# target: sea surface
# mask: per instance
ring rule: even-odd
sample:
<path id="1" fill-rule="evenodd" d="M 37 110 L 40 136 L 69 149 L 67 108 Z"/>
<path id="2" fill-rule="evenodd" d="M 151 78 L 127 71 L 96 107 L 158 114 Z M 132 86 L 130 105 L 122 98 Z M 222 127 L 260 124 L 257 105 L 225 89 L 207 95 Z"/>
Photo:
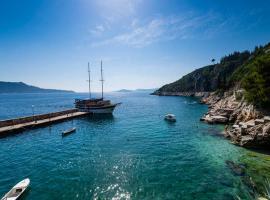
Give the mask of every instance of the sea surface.
<path id="1" fill-rule="evenodd" d="M 196 103 L 197 99 L 189 97 L 164 97 L 152 96 L 145 92 L 107 93 L 107 98 L 115 102 L 123 102 L 116 109 L 113 116 L 99 117 L 84 117 L 32 130 L 27 130 L 22 133 L 0 139 L 0 196 L 5 194 L 9 189 L 22 179 L 29 177 L 32 185 L 22 198 L 32 200 L 59 199 L 71 200 L 76 199 L 181 199 L 185 200 L 200 199 L 210 200 L 233 199 L 238 196 L 245 200 L 250 189 L 246 183 L 251 177 L 257 184 L 263 184 L 264 179 L 269 177 L 270 157 L 265 154 L 253 152 L 233 145 L 221 135 L 224 126 L 208 125 L 199 121 L 200 116 L 207 111 L 207 106 Z M 4 119 L 35 114 L 61 110 L 72 108 L 74 99 L 87 97 L 87 94 L 0 94 L 0 119 Z M 166 113 L 174 113 L 177 118 L 177 123 L 169 123 L 163 120 Z M 78 128 L 76 132 L 62 139 L 61 132 L 74 126 Z M 240 174 L 229 165 L 232 161 L 245 168 L 245 172 Z"/>

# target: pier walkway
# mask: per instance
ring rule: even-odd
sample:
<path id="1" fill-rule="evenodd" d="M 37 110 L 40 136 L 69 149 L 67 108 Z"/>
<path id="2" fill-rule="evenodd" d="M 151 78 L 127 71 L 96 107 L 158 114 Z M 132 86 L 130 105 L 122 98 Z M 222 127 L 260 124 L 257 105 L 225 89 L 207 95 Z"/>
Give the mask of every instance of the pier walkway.
<path id="1" fill-rule="evenodd" d="M 70 119 L 87 115 L 88 113 L 84 112 L 80 112 L 76 109 L 72 109 L 63 111 L 60 112 L 50 113 L 39 115 L 30 116 L 21 118 L 13 119 L 6 120 L 0 121 L 0 137 L 2 137 L 6 136 L 10 134 L 17 133 L 23 131 L 27 129 L 35 128 L 52 124 L 58 122 Z"/>

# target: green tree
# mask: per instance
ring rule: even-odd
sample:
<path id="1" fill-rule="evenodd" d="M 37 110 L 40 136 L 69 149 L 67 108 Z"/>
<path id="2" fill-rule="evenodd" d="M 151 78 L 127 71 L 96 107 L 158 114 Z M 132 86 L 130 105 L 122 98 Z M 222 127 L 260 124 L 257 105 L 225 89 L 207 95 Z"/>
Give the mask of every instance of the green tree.
<path id="1" fill-rule="evenodd" d="M 246 76 L 245 75 L 242 81 L 242 85 L 246 92 L 245 96 L 248 101 L 253 103 L 258 106 L 265 107 L 270 107 L 270 54 L 267 54 L 259 56 L 252 61 L 247 67 L 249 70 Z"/>

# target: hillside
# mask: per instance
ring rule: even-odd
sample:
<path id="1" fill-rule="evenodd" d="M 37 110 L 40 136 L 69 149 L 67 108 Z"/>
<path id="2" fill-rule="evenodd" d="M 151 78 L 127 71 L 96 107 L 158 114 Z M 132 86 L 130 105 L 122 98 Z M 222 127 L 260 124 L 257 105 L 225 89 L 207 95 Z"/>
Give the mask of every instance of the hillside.
<path id="1" fill-rule="evenodd" d="M 245 94 L 246 100 L 251 102 L 257 105 L 265 107 L 269 106 L 270 102 L 270 43 L 262 47 L 256 47 L 254 51 L 235 52 L 222 58 L 219 63 L 203 67 L 192 72 L 184 76 L 180 79 L 172 83 L 163 86 L 154 92 L 155 95 L 173 95 L 187 93 L 191 95 L 197 92 L 204 92 L 225 91 L 236 86 L 245 89 Z"/>
<path id="2" fill-rule="evenodd" d="M 63 90 L 49 89 L 44 89 L 37 87 L 25 84 L 26 83 L 20 82 L 6 82 L 0 81 L 0 93 L 63 93 L 74 92 L 72 91 Z"/>
<path id="3" fill-rule="evenodd" d="M 225 88 L 228 86 L 229 80 L 232 73 L 241 65 L 249 59 L 250 55 L 251 54 L 247 51 L 241 53 L 235 52 L 232 54 L 221 59 L 220 63 L 203 67 L 196 70 L 184 76 L 180 79 L 172 83 L 165 85 L 159 89 L 154 93 L 159 94 L 163 92 L 203 92 L 214 91 L 218 89 Z"/>

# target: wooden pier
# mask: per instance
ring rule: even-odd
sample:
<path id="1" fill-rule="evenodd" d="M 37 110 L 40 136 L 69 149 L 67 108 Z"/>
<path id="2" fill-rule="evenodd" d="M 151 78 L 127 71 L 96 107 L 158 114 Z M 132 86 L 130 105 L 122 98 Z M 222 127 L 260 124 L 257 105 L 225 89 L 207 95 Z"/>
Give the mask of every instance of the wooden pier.
<path id="1" fill-rule="evenodd" d="M 80 112 L 76 109 L 68 109 L 70 110 L 66 110 L 58 112 L 49 113 L 38 115 L 36 115 L 25 117 L 0 121 L 0 137 L 4 137 L 10 134 L 18 133 L 28 129 L 36 128 L 49 125 L 55 123 L 66 120 L 87 115 L 88 113 L 84 112 Z"/>

